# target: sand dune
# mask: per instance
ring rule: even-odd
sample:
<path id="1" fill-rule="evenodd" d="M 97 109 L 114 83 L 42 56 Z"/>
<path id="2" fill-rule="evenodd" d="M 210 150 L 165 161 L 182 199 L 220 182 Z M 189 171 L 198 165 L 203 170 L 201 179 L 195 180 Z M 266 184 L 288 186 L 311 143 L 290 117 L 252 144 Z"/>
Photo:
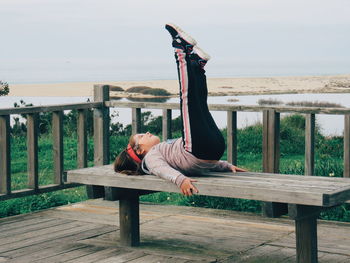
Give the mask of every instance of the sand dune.
<path id="1" fill-rule="evenodd" d="M 207 78 L 209 95 L 238 95 L 261 94 L 296 93 L 327 93 L 350 92 L 350 74 L 346 75 L 320 76 L 286 77 L 245 78 Z M 165 89 L 174 95 L 178 94 L 178 80 L 153 80 L 151 81 L 126 81 L 104 82 L 82 82 L 43 84 L 10 84 L 10 96 L 93 96 L 93 84 L 104 84 L 120 86 L 125 89 L 135 86 L 147 86 L 155 88 L 161 88 Z"/>

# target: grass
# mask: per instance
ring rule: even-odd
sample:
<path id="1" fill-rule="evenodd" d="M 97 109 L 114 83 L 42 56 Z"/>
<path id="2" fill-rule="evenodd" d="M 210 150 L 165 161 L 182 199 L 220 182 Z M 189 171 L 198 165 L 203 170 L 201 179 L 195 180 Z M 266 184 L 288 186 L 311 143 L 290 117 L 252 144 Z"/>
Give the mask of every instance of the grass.
<path id="1" fill-rule="evenodd" d="M 300 115 L 291 115 L 282 119 L 280 132 L 281 144 L 280 173 L 304 175 L 304 136 L 305 118 Z M 85 186 L 38 195 L 8 200 L 0 202 L 0 217 L 30 212 L 55 206 L 86 200 Z M 252 200 L 199 196 L 186 197 L 179 194 L 162 192 L 140 197 L 141 201 L 151 202 L 163 204 L 194 206 L 260 213 L 261 209 L 261 202 Z M 342 136 L 330 137 L 321 136 L 316 126 L 316 152 L 315 171 L 317 175 L 341 177 L 343 172 L 343 163 L 342 159 L 343 151 L 343 140 Z M 262 124 L 258 124 L 238 130 L 238 165 L 256 172 L 262 172 Z M 23 189 L 27 187 L 27 149 L 25 136 L 12 136 L 11 141 L 12 190 Z M 39 136 L 39 185 L 53 184 L 52 141 L 51 136 L 44 134 Z M 76 133 L 64 137 L 64 170 L 76 169 L 77 143 Z M 350 222 L 350 206 L 346 204 L 341 206 L 325 210 L 321 214 L 320 218 L 324 219 L 344 221 Z M 122 136 L 114 132 L 110 138 L 110 145 L 111 149 L 110 160 L 113 161 L 117 154 L 124 148 L 128 141 L 128 135 Z M 146 116 L 148 121 L 144 121 L 144 129 L 153 132 L 153 130 L 159 132 L 159 118 L 153 118 Z M 88 165 L 93 166 L 93 137 L 88 137 Z M 181 133 L 176 130 L 173 137 L 179 137 Z M 172 127 L 179 127 L 177 119 Z M 225 138 L 226 138 L 226 130 L 222 130 Z M 227 159 L 225 153 L 222 159 Z"/>

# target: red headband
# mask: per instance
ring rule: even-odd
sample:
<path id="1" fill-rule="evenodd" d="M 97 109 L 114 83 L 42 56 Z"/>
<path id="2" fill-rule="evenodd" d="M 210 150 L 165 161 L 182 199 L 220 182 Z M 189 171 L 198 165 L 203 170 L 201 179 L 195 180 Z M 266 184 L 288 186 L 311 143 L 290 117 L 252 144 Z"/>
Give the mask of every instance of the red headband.
<path id="1" fill-rule="evenodd" d="M 143 162 L 141 160 L 136 154 L 132 148 L 130 144 L 128 144 L 127 148 L 127 152 L 132 159 L 138 163 L 139 163 Z"/>

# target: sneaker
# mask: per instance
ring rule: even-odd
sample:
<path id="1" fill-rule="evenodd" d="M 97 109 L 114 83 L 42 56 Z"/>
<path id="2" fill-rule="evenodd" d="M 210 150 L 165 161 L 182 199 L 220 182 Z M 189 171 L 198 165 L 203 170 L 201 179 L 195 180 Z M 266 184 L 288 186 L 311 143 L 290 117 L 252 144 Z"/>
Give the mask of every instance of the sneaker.
<path id="1" fill-rule="evenodd" d="M 165 25 L 165 29 L 169 32 L 172 37 L 173 40 L 172 45 L 174 48 L 182 49 L 183 50 L 189 55 L 192 51 L 193 47 L 197 44 L 196 40 L 189 35 L 185 32 L 179 27 L 173 24 L 169 23 Z"/>
<path id="2" fill-rule="evenodd" d="M 194 45 L 193 52 L 193 53 L 198 55 L 200 58 L 201 59 L 207 61 L 209 61 L 211 57 L 210 56 L 210 55 L 205 52 L 197 45 L 195 47 Z"/>
<path id="3" fill-rule="evenodd" d="M 192 60 L 196 60 L 200 65 L 203 68 L 211 57 L 210 56 L 210 55 L 205 52 L 200 48 L 197 45 L 193 47 L 193 52 L 190 56 L 190 57 Z"/>

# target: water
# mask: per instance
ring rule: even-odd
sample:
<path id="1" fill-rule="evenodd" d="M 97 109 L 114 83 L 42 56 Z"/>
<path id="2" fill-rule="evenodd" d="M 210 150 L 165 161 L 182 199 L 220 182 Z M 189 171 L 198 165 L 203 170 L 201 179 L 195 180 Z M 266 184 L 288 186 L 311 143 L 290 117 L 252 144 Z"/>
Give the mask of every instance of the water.
<path id="1" fill-rule="evenodd" d="M 208 104 L 222 104 L 245 105 L 257 105 L 258 99 L 272 99 L 281 101 L 284 103 L 302 101 L 325 101 L 340 104 L 345 107 L 350 108 L 350 93 L 333 93 L 329 94 L 287 94 L 265 95 L 228 96 L 208 97 Z M 42 105 L 47 105 L 73 103 L 85 102 L 89 99 L 92 100 L 92 97 L 18 97 L 6 96 L 4 97 L 0 97 L 0 108 L 5 108 L 12 107 L 15 102 L 19 103 L 21 99 L 27 103 L 32 103 L 37 106 Z M 316 115 L 316 120 L 319 124 L 323 134 L 327 136 L 334 135 L 342 135 L 344 127 L 344 117 L 341 115 L 327 115 Z M 262 113 L 258 112 L 238 112 L 237 114 L 238 128 L 242 128 L 262 121 Z M 131 109 L 121 108 L 111 108 L 111 114 L 113 115 L 112 122 L 120 122 L 124 124 L 129 124 L 131 121 Z M 213 111 L 212 114 L 219 128 L 223 128 L 226 127 L 226 112 Z M 166 101 L 172 103 L 179 103 L 179 98 L 172 98 Z M 159 110 L 152 110 L 153 115 L 161 115 L 163 111 Z M 173 118 L 177 117 L 181 113 L 177 110 L 173 110 Z M 235 102 L 230 102 L 229 99 L 239 99 Z M 128 101 L 127 99 L 123 99 L 120 101 Z"/>

